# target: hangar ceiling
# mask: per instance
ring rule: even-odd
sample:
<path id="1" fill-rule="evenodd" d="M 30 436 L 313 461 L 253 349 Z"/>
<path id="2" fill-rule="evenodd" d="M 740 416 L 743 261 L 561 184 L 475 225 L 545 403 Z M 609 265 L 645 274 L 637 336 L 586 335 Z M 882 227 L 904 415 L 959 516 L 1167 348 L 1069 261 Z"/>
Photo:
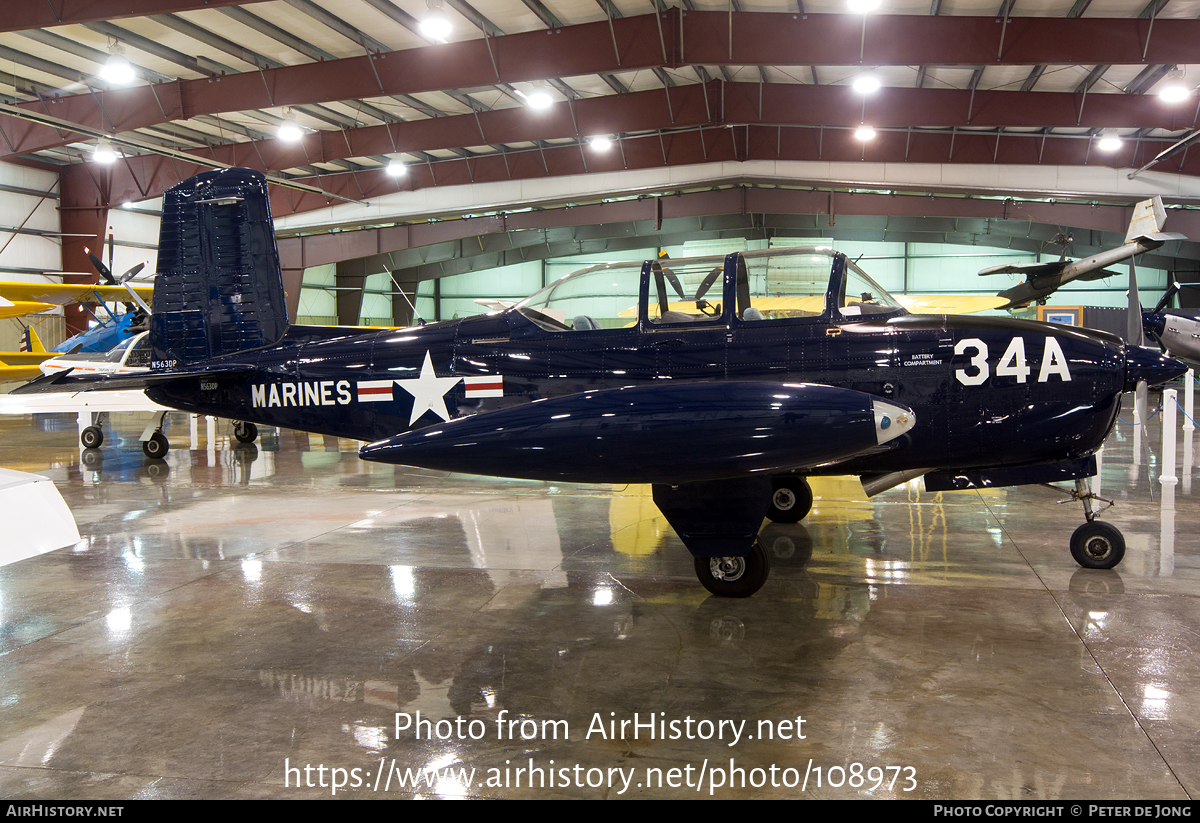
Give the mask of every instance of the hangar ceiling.
<path id="1" fill-rule="evenodd" d="M 242 164 L 309 187 L 304 191 L 275 188 L 276 215 L 430 187 L 753 160 L 1140 167 L 1194 133 L 1197 97 L 1169 106 L 1155 94 L 1181 72 L 1184 85 L 1196 85 L 1200 0 L 1035 0 L 889 0 L 870 14 L 850 13 L 844 0 L 664 4 L 659 0 L 299 0 L 45 0 L 11 5 L 0 20 L 0 160 L 23 158 L 86 170 L 77 183 L 111 205 L 152 197 L 208 164 Z M 1152 169 L 1190 176 L 1200 173 L 1200 154 L 1183 146 Z M 126 85 L 101 79 L 103 65 L 118 52 L 133 66 L 134 79 Z M 444 43 L 421 33 L 420 21 L 439 10 L 453 25 Z M 104 169 L 91 162 L 92 147 L 106 137 L 123 157 Z M 1123 139 L 1119 149 L 1102 155 L 1096 137 L 1111 129 Z M 305 134 L 291 144 L 276 135 L 284 120 L 293 120 Z M 867 74 L 882 87 L 864 96 L 850 85 Z M 551 106 L 536 112 L 528 105 L 537 92 L 550 94 Z M 394 178 L 383 170 L 392 159 L 404 163 L 406 174 Z M 853 131 L 865 123 L 877 131 L 872 140 L 856 140 Z M 614 141 L 605 152 L 589 142 L 600 135 Z"/>

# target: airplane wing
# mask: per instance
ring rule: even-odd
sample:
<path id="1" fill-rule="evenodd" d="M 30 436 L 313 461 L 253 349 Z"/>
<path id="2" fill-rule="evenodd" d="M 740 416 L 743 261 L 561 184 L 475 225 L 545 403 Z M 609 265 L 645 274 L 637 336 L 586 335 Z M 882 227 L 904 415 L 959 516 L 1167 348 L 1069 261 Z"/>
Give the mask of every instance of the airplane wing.
<path id="1" fill-rule="evenodd" d="M 979 271 L 980 276 L 996 274 L 1016 273 L 1031 277 L 1054 274 L 1062 270 L 1071 261 L 1064 260 L 1036 263 L 1022 263 L 1006 264 L 990 267 Z"/>
<path id="2" fill-rule="evenodd" d="M 94 412 L 121 412 L 168 411 L 169 409 L 150 400 L 143 391 L 135 389 L 98 392 L 77 391 L 51 392 L 35 394 L 14 394 L 0 395 L 0 414 L 56 413 L 89 411 Z"/>
<path id="3" fill-rule="evenodd" d="M 0 318 L 21 316 L 74 302 L 129 302 L 130 296 L 125 287 L 95 284 L 73 284 L 0 281 Z M 146 301 L 152 297 L 153 289 L 152 285 L 133 285 L 132 290 Z"/>
<path id="4" fill-rule="evenodd" d="M 920 295 L 892 295 L 909 312 L 915 314 L 968 314 L 1002 307 L 1008 303 L 1006 299 L 993 295 L 974 295 L 936 294 Z"/>
<path id="5" fill-rule="evenodd" d="M 20 365 L 24 366 L 29 365 L 36 366 L 45 360 L 55 356 L 58 353 L 51 351 L 26 351 L 24 352 L 0 352 L 0 362 L 6 365 L 15 366 Z"/>
<path id="6" fill-rule="evenodd" d="M 0 382 L 7 382 L 26 381 L 40 376 L 41 372 L 38 363 L 29 364 L 9 363 L 3 361 L 11 353 L 0 353 Z M 47 357 L 51 355 L 43 355 Z"/>

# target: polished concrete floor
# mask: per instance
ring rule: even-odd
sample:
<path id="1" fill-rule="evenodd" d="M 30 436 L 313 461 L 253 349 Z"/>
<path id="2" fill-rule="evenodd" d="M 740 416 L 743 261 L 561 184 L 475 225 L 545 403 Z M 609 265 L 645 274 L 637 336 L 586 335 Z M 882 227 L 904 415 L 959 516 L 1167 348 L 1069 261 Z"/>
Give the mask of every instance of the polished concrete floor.
<path id="1" fill-rule="evenodd" d="M 1140 437 L 1122 423 L 1103 452 L 1102 495 L 1118 502 L 1104 517 L 1123 529 L 1130 551 L 1117 571 L 1081 571 L 1066 549 L 1082 510 L 1043 487 L 930 495 L 914 483 L 867 501 L 853 480 L 821 479 L 814 511 L 801 525 L 765 528 L 774 570 L 765 588 L 747 601 L 711 599 L 695 580 L 690 557 L 640 488 L 509 481 L 374 465 L 357 460 L 355 442 L 268 429 L 256 447 L 231 447 L 227 422 L 190 449 L 187 417 L 174 415 L 166 463 L 145 460 L 136 441 L 145 419 L 120 417 L 101 452 L 82 465 L 73 418 L 0 419 L 0 466 L 45 474 L 54 480 L 79 522 L 80 544 L 0 568 L 0 795 L 6 798 L 529 797 L 888 797 L 1006 799 L 1190 798 L 1200 791 L 1200 545 L 1191 444 L 1180 444 L 1178 487 L 1159 486 L 1159 418 Z"/>

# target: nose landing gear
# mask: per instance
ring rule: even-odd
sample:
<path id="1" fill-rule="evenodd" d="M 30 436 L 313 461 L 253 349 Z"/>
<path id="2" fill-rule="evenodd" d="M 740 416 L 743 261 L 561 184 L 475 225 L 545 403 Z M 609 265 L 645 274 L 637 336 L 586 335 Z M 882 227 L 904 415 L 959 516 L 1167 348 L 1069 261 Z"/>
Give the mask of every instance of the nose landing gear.
<path id="1" fill-rule="evenodd" d="M 1075 489 L 1069 500 L 1082 502 L 1087 522 L 1075 529 L 1070 541 L 1070 550 L 1077 563 L 1084 568 L 1097 569 L 1112 569 L 1122 561 L 1125 553 L 1125 541 L 1120 531 L 1113 525 L 1096 519 L 1098 512 L 1093 512 L 1092 501 L 1097 500 L 1107 504 L 1102 511 L 1113 506 L 1113 502 L 1095 495 L 1091 490 L 1090 477 L 1075 480 Z"/>

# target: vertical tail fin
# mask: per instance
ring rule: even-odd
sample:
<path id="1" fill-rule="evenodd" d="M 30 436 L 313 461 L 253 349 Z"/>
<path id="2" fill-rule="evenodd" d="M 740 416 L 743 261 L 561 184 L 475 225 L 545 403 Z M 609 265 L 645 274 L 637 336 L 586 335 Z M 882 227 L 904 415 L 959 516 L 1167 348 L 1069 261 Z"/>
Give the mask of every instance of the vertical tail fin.
<path id="1" fill-rule="evenodd" d="M 44 353 L 46 350 L 32 326 L 27 326 L 25 334 L 22 340 L 21 351 L 25 352 Z"/>
<path id="2" fill-rule="evenodd" d="M 150 332 L 155 361 L 179 366 L 274 344 L 285 334 L 288 324 L 282 279 L 264 176 L 248 169 L 227 169 L 202 173 L 170 189 L 164 196 Z"/>
<path id="3" fill-rule="evenodd" d="M 1166 218 L 1165 210 L 1160 195 L 1155 197 L 1137 202 L 1124 243 L 1131 243 L 1142 237 L 1153 237 L 1161 232 Z"/>

